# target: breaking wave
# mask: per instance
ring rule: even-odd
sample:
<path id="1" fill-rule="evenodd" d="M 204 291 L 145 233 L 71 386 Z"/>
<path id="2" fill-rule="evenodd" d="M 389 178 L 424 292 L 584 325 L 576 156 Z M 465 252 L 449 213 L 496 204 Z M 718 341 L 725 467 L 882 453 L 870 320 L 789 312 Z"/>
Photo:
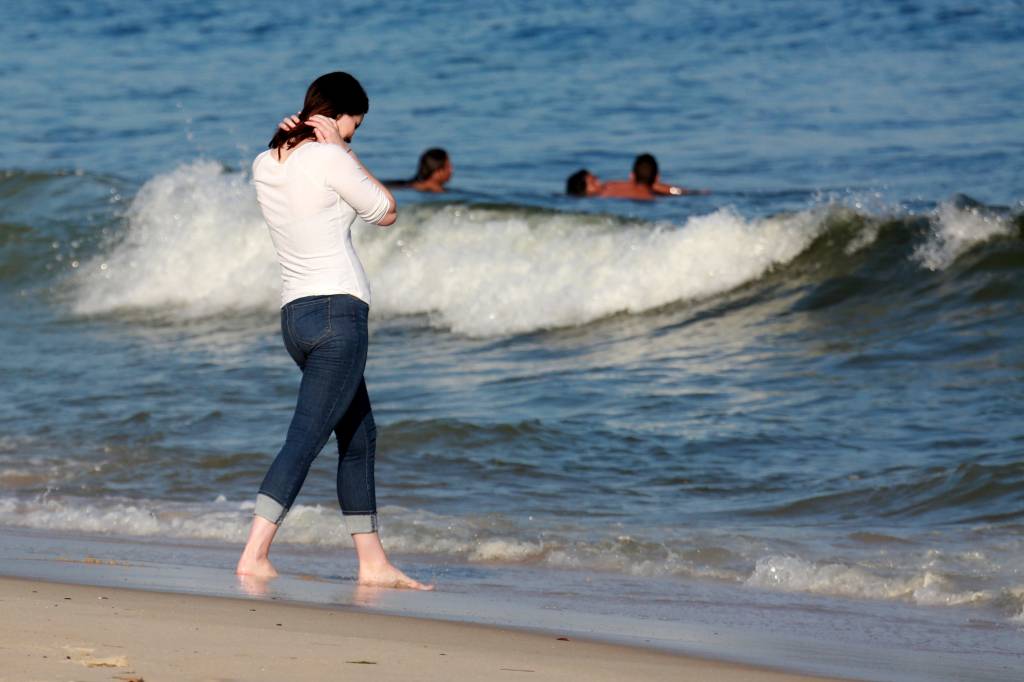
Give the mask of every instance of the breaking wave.
<path id="1" fill-rule="evenodd" d="M 472 336 L 495 336 L 586 324 L 619 313 L 638 314 L 670 304 L 708 299 L 785 270 L 810 254 L 819 270 L 839 258 L 870 249 L 886 229 L 902 231 L 911 244 L 903 259 L 923 276 L 946 269 L 978 245 L 1002 238 L 1017 240 L 1019 219 L 953 200 L 926 216 L 874 217 L 831 204 L 789 214 L 749 219 L 728 208 L 689 218 L 679 224 L 632 221 L 614 217 L 556 212 L 528 207 L 438 204 L 409 207 L 394 227 L 384 230 L 360 224 L 353 227 L 358 250 L 374 285 L 373 309 L 377 316 L 423 315 L 435 326 Z M 247 177 L 210 162 L 197 162 L 153 178 L 140 189 L 126 212 L 123 231 L 93 256 L 75 264 L 70 280 L 71 308 L 79 316 L 127 312 L 187 319 L 246 309 L 274 310 L 279 305 L 277 264 Z"/>

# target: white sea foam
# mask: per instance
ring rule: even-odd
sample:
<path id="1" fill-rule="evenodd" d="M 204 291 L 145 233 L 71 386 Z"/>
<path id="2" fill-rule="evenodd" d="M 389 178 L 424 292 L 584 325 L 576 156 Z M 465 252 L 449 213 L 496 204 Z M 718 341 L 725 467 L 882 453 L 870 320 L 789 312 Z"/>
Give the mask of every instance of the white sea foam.
<path id="1" fill-rule="evenodd" d="M 34 500 L 0 499 L 0 515 L 7 525 L 49 530 L 86 532 L 139 537 L 144 536 L 213 539 L 234 542 L 245 541 L 245 529 L 240 520 L 241 516 L 237 510 L 208 508 L 201 515 L 189 511 L 190 505 L 170 506 L 165 503 L 158 508 L 139 503 L 125 502 L 106 502 L 101 504 L 44 497 Z"/>
<path id="2" fill-rule="evenodd" d="M 1011 603 L 1011 607 L 1015 613 L 1011 616 L 1011 620 L 1024 625 L 1024 586 L 1018 586 L 1010 588 L 1006 591 L 1007 599 Z"/>
<path id="3" fill-rule="evenodd" d="M 271 243 L 255 203 L 254 193 L 245 176 L 225 172 L 218 163 L 197 162 L 153 178 L 140 189 L 126 214 L 126 230 L 117 245 L 80 266 L 75 274 L 74 311 L 80 314 L 104 313 L 124 309 L 154 309 L 189 317 L 203 316 L 228 309 L 272 305 L 277 298 L 278 272 Z"/>
<path id="4" fill-rule="evenodd" d="M 387 506 L 381 510 L 383 542 L 390 552 L 435 556 L 444 561 L 495 564 L 528 564 L 556 569 L 608 572 L 637 577 L 712 579 L 772 591 L 811 593 L 848 598 L 906 602 L 932 606 L 988 605 L 1024 623 L 1024 589 L 997 577 L 998 562 L 932 553 L 889 555 L 883 568 L 869 560 L 852 563 L 816 560 L 805 556 L 763 553 L 772 541 L 755 538 L 689 536 L 666 542 L 619 536 L 599 538 L 541 532 L 490 518 L 451 517 L 418 510 Z M 239 502 L 221 498 L 207 503 L 148 502 L 124 500 L 91 500 L 42 496 L 34 499 L 0 498 L 0 517 L 7 526 L 131 537 L 216 541 L 238 546 L 245 541 L 253 505 L 251 500 Z M 278 535 L 279 542 L 326 549 L 351 547 L 351 540 L 336 508 L 316 505 L 295 505 Z M 965 562 L 974 565 L 973 577 L 965 582 L 950 576 L 964 572 Z M 728 556 L 724 563 L 699 557 Z M 732 543 L 727 552 L 722 542 Z M 987 584 L 979 590 L 978 580 Z"/>
<path id="5" fill-rule="evenodd" d="M 473 549 L 469 556 L 469 560 L 482 562 L 491 561 L 529 561 L 542 556 L 544 549 L 543 544 L 518 541 L 512 541 L 505 539 L 491 539 L 478 543 Z"/>
<path id="6" fill-rule="evenodd" d="M 374 236 L 359 245 L 374 279 L 376 303 L 388 313 L 433 313 L 438 324 L 469 335 L 498 335 L 586 323 L 619 312 L 640 312 L 677 301 L 699 299 L 725 292 L 764 275 L 774 266 L 789 261 L 805 249 L 823 228 L 822 216 L 812 211 L 750 222 L 728 208 L 690 219 L 683 225 L 624 224 L 587 216 L 525 212 L 448 206 L 414 225 L 402 223 L 386 237 Z"/>
<path id="7" fill-rule="evenodd" d="M 933 223 L 932 234 L 914 251 L 914 258 L 922 265 L 931 270 L 941 270 L 946 268 L 965 252 L 977 245 L 995 237 L 1010 235 L 1013 226 L 1008 219 L 988 213 L 976 207 L 960 208 L 950 203 L 944 203 L 938 208 Z"/>
<path id="8" fill-rule="evenodd" d="M 601 217 L 510 208 L 492 209 L 448 205 L 407 208 L 396 226 L 386 231 L 357 224 L 353 235 L 373 285 L 375 315 L 429 314 L 434 323 L 470 335 L 495 335 L 582 324 L 619 312 L 639 312 L 677 301 L 703 298 L 733 289 L 796 257 L 824 228 L 826 209 L 751 221 L 726 208 L 678 225 L 623 222 Z M 74 310 L 81 315 L 125 309 L 159 310 L 160 314 L 193 318 L 233 309 L 256 307 L 271 309 L 278 304 L 278 268 L 248 180 L 213 163 L 197 162 L 153 178 L 138 192 L 126 216 L 126 230 L 117 244 L 80 267 L 74 276 Z"/>
<path id="9" fill-rule="evenodd" d="M 771 555 L 758 560 L 752 573 L 745 582 L 751 587 L 796 592 L 806 592 L 853 598 L 888 600 L 904 600 L 923 605 L 940 605 L 951 606 L 991 601 L 995 595 L 990 591 L 956 589 L 951 580 L 927 568 L 896 575 L 881 575 L 863 567 L 831 562 L 816 562 L 793 556 Z"/>
<path id="10" fill-rule="evenodd" d="M 638 543 L 627 537 L 594 542 L 580 542 L 564 537 L 548 537 L 502 522 L 496 531 L 489 519 L 466 519 L 395 507 L 381 508 L 383 542 L 390 551 L 449 557 L 472 563 L 531 563 L 560 568 L 609 571 L 638 576 L 656 576 L 689 574 L 671 551 L 656 543 Z M 244 543 L 254 503 L 219 499 L 208 503 L 151 502 L 124 500 L 91 500 L 44 496 L 30 499 L 0 498 L 0 515 L 5 525 L 66 532 L 83 532 L 118 536 L 216 540 L 233 544 Z M 337 508 L 299 504 L 292 508 L 277 537 L 282 542 L 315 547 L 350 547 L 351 541 Z"/>

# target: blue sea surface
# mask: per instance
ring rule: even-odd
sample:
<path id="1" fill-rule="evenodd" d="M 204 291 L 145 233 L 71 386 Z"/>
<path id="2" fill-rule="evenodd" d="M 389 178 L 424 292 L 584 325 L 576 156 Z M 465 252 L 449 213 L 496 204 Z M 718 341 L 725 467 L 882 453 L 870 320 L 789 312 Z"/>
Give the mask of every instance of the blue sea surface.
<path id="1" fill-rule="evenodd" d="M 8 38 L 0 58 L 0 89 L 11 130 L 0 150 L 0 566 L 9 571 L 37 537 L 83 537 L 101 557 L 226 569 L 245 537 L 257 486 L 284 437 L 299 380 L 278 333 L 279 270 L 250 185 L 249 168 L 283 117 L 298 110 L 311 79 L 341 69 L 358 76 L 370 95 L 370 111 L 352 144 L 378 178 L 409 177 L 423 149 L 444 146 L 455 164 L 449 193 L 434 197 L 401 190 L 399 222 L 390 230 L 354 225 L 355 243 L 374 286 L 368 383 L 380 432 L 377 475 L 385 544 L 399 562 L 466 602 L 438 601 L 441 612 L 479 619 L 502 608 L 476 599 L 591 615 L 608 636 L 644 631 L 669 648 L 696 650 L 687 627 L 781 634 L 810 645 L 748 647 L 744 660 L 866 679 L 933 680 L 936 668 L 899 660 L 898 652 L 940 653 L 963 666 L 957 679 L 1013 679 L 1024 654 L 1024 388 L 1024 123 L 1024 2 L 692 2 L 346 3 L 342 6 L 188 1 L 0 4 Z M 351 552 L 334 501 L 334 444 L 328 443 L 280 534 L 281 568 L 345 583 Z M 664 180 L 711 193 L 646 202 L 567 198 L 564 179 L 582 167 L 605 179 L 624 178 L 640 152 L 655 154 Z M 900 663 L 887 666 L 820 654 L 835 643 Z"/>

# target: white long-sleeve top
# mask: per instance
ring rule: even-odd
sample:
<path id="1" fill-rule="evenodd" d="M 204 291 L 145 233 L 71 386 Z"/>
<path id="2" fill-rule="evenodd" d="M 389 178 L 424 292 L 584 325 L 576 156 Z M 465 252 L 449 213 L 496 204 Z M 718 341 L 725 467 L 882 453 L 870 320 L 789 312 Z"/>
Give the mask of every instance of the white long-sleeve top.
<path id="1" fill-rule="evenodd" d="M 308 142 L 296 148 L 282 163 L 273 157 L 271 149 L 261 153 L 253 162 L 252 172 L 258 203 L 268 227 L 281 266 L 282 286 L 282 306 L 298 298 L 315 295 L 350 294 L 370 304 L 369 281 L 352 243 L 351 226 L 357 216 L 374 225 L 384 218 L 391 208 L 389 199 L 347 150 L 337 145 Z"/>

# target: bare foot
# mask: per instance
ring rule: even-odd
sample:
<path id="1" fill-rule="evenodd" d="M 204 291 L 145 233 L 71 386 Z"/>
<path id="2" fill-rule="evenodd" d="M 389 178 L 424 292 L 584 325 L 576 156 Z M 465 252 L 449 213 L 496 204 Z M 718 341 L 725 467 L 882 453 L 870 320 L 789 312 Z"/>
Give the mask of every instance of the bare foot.
<path id="1" fill-rule="evenodd" d="M 278 573 L 269 560 L 265 558 L 261 559 L 249 559 L 243 554 L 238 563 L 236 570 L 236 574 L 240 576 L 248 576 L 256 578 L 267 579 L 278 577 Z"/>
<path id="2" fill-rule="evenodd" d="M 359 585 L 367 587 L 382 587 L 400 589 L 408 589 L 426 591 L 430 591 L 435 589 L 434 585 L 422 583 L 411 578 L 391 564 L 387 563 L 382 565 L 373 567 L 360 567 L 358 579 Z"/>
<path id="3" fill-rule="evenodd" d="M 266 596 L 269 592 L 269 585 L 270 579 L 241 574 L 237 576 L 239 588 L 244 592 L 250 596 Z"/>

